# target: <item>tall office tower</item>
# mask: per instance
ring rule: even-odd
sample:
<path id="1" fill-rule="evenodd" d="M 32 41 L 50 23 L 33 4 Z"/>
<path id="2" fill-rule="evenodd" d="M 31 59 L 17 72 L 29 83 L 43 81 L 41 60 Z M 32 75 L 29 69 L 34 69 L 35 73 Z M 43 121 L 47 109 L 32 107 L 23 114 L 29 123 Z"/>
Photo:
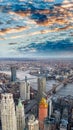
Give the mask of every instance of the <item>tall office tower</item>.
<path id="1" fill-rule="evenodd" d="M 35 119 L 34 115 L 32 115 L 29 117 L 28 126 L 28 130 L 39 130 L 39 121 Z"/>
<path id="2" fill-rule="evenodd" d="M 17 106 L 16 107 L 16 112 L 17 124 L 17 130 L 24 130 L 25 126 L 25 120 L 24 107 L 21 102 L 21 100 L 19 100 L 19 102 Z"/>
<path id="3" fill-rule="evenodd" d="M 55 118 L 51 118 L 47 117 L 46 119 L 45 117 L 44 124 L 44 130 L 56 130 L 56 123 Z"/>
<path id="4" fill-rule="evenodd" d="M 15 111 L 15 105 L 13 99 L 13 95 L 10 93 L 4 93 L 6 94 L 1 94 L 1 118 L 2 126 L 2 130 L 17 130 L 16 118 Z"/>
<path id="5" fill-rule="evenodd" d="M 16 68 L 17 67 L 13 66 L 11 68 L 11 81 L 14 81 L 12 82 L 16 81 Z"/>
<path id="6" fill-rule="evenodd" d="M 25 82 L 21 82 L 20 85 L 20 98 L 23 100 L 30 100 L 30 86 L 28 82 L 26 80 Z"/>
<path id="7" fill-rule="evenodd" d="M 46 78 L 44 77 L 39 77 L 38 80 L 38 100 L 39 102 L 44 95 L 43 93 L 46 92 Z"/>
<path id="8" fill-rule="evenodd" d="M 45 98 L 42 98 L 39 104 L 39 121 L 40 129 L 43 130 L 44 128 L 44 120 L 48 115 L 48 104 Z"/>

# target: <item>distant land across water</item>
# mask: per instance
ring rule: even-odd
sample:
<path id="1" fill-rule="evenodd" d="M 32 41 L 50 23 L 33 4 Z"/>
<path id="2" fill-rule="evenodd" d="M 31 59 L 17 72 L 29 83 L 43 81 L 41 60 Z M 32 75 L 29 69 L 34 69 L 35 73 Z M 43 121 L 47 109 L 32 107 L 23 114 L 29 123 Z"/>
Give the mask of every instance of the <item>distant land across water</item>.
<path id="1" fill-rule="evenodd" d="M 73 61 L 73 58 L 44 58 L 46 59 L 42 58 L 0 58 L 0 61 L 16 61 L 21 62 L 25 61 L 23 62 L 28 61 L 37 61 L 35 62 L 39 61 L 43 61 L 47 62 L 52 61 Z"/>

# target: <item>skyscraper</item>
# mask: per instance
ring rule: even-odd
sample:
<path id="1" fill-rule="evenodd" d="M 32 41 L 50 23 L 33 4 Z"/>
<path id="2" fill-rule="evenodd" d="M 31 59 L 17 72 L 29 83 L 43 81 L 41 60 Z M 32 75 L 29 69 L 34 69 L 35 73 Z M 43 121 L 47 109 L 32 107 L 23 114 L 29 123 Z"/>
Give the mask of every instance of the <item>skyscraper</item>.
<path id="1" fill-rule="evenodd" d="M 23 100 L 30 100 L 30 86 L 28 82 L 26 80 L 25 82 L 21 82 L 20 85 L 20 98 Z"/>
<path id="2" fill-rule="evenodd" d="M 28 126 L 28 130 L 39 130 L 39 124 L 38 120 L 35 119 L 34 115 L 32 115 L 29 117 Z"/>
<path id="3" fill-rule="evenodd" d="M 38 100 L 39 102 L 44 95 L 43 93 L 46 92 L 46 78 L 44 77 L 39 77 L 38 80 Z"/>
<path id="4" fill-rule="evenodd" d="M 15 111 L 15 105 L 13 99 L 13 95 L 10 93 L 4 93 L 6 94 L 1 94 L 1 118 L 2 126 L 2 130 L 17 130 L 16 118 Z"/>
<path id="5" fill-rule="evenodd" d="M 16 81 L 16 68 L 17 67 L 13 66 L 11 68 L 11 81 L 14 81 L 12 82 Z"/>
<path id="6" fill-rule="evenodd" d="M 44 120 L 48 115 L 48 104 L 45 98 L 42 98 L 39 104 L 39 119 L 40 129 L 43 130 L 44 128 Z"/>
<path id="7" fill-rule="evenodd" d="M 16 107 L 16 111 L 17 123 L 17 130 L 24 130 L 25 126 L 25 120 L 24 107 L 21 102 L 21 100 L 19 100 L 19 102 L 17 106 Z"/>

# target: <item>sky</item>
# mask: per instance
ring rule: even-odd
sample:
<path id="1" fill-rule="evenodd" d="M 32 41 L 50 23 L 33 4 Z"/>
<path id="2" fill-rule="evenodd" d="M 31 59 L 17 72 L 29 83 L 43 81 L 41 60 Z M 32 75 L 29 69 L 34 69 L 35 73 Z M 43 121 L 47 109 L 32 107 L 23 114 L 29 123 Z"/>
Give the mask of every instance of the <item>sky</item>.
<path id="1" fill-rule="evenodd" d="M 24 58 L 37 58 L 60 57 L 65 57 L 69 58 L 73 57 L 73 0 L 0 0 L 0 58 L 15 58 L 15 57 L 19 58 L 23 57 Z"/>

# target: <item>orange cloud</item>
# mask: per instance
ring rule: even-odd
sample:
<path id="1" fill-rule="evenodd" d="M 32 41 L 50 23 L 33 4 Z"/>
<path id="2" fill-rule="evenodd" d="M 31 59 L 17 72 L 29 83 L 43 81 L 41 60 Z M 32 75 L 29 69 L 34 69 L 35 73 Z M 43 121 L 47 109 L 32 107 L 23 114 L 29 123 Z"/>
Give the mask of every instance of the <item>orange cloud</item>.
<path id="1" fill-rule="evenodd" d="M 16 33 L 21 32 L 27 29 L 29 27 L 19 26 L 21 27 L 13 28 L 1 29 L 0 31 L 0 35 L 4 35 L 8 33 Z"/>
<path id="2" fill-rule="evenodd" d="M 50 26 L 56 24 L 63 25 L 67 25 L 71 23 L 72 21 L 73 23 L 73 12 L 69 10 L 72 9 L 73 10 L 71 5 L 71 8 L 64 8 L 63 6 L 59 6 L 58 8 L 58 6 L 54 6 L 54 9 L 52 11 L 48 10 L 45 10 L 41 11 L 40 9 L 39 14 L 43 15 L 43 12 L 46 16 L 46 13 L 50 16 L 46 17 L 48 18 L 43 20 L 39 19 L 41 20 L 36 20 L 36 23 L 39 25 L 46 26 Z"/>
<path id="3" fill-rule="evenodd" d="M 9 14 L 14 15 L 18 15 L 22 17 L 29 16 L 31 12 L 32 11 L 29 10 L 25 11 L 24 12 L 22 11 L 14 12 L 10 11 Z"/>

